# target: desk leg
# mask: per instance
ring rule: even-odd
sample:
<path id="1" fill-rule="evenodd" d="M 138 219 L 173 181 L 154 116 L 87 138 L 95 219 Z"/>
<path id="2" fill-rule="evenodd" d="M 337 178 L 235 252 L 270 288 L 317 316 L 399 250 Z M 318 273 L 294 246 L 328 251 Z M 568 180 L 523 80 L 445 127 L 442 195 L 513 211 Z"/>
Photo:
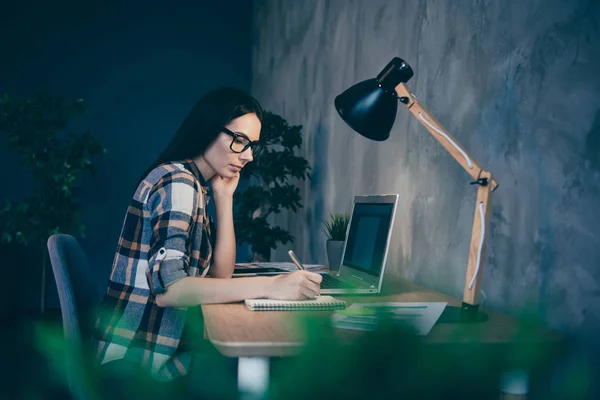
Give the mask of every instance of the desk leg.
<path id="1" fill-rule="evenodd" d="M 501 400 L 525 400 L 527 397 L 529 386 L 529 377 L 527 372 L 522 370 L 512 370 L 514 371 L 509 371 L 503 374 L 501 378 Z"/>
<path id="2" fill-rule="evenodd" d="M 240 357 L 238 363 L 238 389 L 241 395 L 241 399 L 246 400 L 263 398 L 265 395 L 268 387 L 269 375 L 269 358 L 265 357 Z"/>

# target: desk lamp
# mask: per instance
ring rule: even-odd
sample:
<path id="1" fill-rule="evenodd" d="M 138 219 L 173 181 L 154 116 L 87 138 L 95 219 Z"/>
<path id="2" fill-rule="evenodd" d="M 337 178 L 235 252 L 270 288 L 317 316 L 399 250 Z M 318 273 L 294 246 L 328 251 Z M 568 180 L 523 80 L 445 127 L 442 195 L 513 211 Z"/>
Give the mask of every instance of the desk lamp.
<path id="1" fill-rule="evenodd" d="M 411 68 L 402 58 L 394 57 L 376 78 L 363 81 L 351 87 L 335 98 L 335 106 L 340 116 L 353 130 L 370 139 L 381 142 L 388 138 L 396 117 L 398 100 L 402 103 L 433 136 L 456 160 L 474 180 L 471 184 L 478 185 L 476 205 L 462 303 L 461 307 L 447 307 L 441 317 L 439 322 L 479 322 L 487 319 L 486 315 L 478 310 L 479 302 L 479 287 L 481 275 L 481 266 L 485 251 L 485 243 L 490 213 L 491 193 L 499 186 L 490 173 L 484 170 L 452 136 L 431 115 L 410 91 L 406 84 L 414 74 Z"/>

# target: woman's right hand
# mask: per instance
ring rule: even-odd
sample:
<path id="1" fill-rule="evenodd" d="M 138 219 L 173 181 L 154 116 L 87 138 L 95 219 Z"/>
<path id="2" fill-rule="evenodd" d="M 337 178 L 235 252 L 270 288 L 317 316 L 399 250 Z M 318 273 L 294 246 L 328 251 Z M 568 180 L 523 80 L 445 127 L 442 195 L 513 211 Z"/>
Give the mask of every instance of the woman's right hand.
<path id="1" fill-rule="evenodd" d="M 316 273 L 305 271 L 295 271 L 290 273 L 279 275 L 273 278 L 267 292 L 267 297 L 271 299 L 282 300 L 296 300 L 313 299 L 320 295 L 320 284 L 322 280 L 322 276 Z"/>

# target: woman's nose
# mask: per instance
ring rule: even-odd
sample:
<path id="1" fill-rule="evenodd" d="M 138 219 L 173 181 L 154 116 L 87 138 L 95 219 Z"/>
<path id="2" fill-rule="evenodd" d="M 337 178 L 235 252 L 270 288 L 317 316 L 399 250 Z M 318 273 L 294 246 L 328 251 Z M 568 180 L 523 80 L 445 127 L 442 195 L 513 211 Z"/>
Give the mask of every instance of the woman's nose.
<path id="1" fill-rule="evenodd" d="M 240 154 L 240 159 L 245 160 L 249 162 L 253 160 L 253 157 L 252 148 L 248 148 L 248 149 Z"/>

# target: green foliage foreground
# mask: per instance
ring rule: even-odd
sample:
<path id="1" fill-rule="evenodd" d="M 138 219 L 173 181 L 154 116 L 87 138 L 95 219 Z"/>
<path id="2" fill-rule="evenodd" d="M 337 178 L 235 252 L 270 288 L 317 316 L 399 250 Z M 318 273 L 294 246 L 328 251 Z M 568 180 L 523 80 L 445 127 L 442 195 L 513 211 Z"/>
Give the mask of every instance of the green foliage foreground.
<path id="1" fill-rule="evenodd" d="M 300 314 L 292 326 L 297 326 L 307 343 L 295 356 L 272 359 L 270 381 L 265 398 L 273 399 L 358 398 L 455 399 L 498 399 L 500 377 L 503 371 L 521 368 L 531 371 L 532 380 L 541 379 L 544 399 L 587 398 L 591 376 L 590 366 L 583 361 L 560 381 L 549 382 L 551 371 L 559 356 L 557 349 L 540 338 L 533 324 L 524 321 L 516 331 L 512 344 L 477 345 L 476 342 L 454 345 L 429 343 L 427 337 L 416 337 L 382 317 L 378 329 L 372 332 L 344 331 L 332 328 L 327 313 Z M 188 398 L 238 398 L 235 369 L 232 365 L 232 360 L 222 356 L 199 333 L 197 350 L 201 364 L 192 369 L 198 372 L 192 376 L 195 393 Z M 27 328 L 33 330 L 34 348 L 46 362 L 46 376 L 55 384 L 67 388 L 64 366 L 65 345 L 59 325 L 37 323 Z M 96 373 L 91 352 L 82 368 L 87 370 L 85 382 L 87 392 L 94 394 L 91 398 L 112 398 L 111 394 L 114 389 L 105 385 Z M 152 381 L 146 374 L 140 374 L 132 380 L 146 399 L 152 398 Z M 20 398 L 42 398 L 43 385 L 23 385 Z M 194 331 L 202 333 L 202 322 L 198 321 Z"/>

